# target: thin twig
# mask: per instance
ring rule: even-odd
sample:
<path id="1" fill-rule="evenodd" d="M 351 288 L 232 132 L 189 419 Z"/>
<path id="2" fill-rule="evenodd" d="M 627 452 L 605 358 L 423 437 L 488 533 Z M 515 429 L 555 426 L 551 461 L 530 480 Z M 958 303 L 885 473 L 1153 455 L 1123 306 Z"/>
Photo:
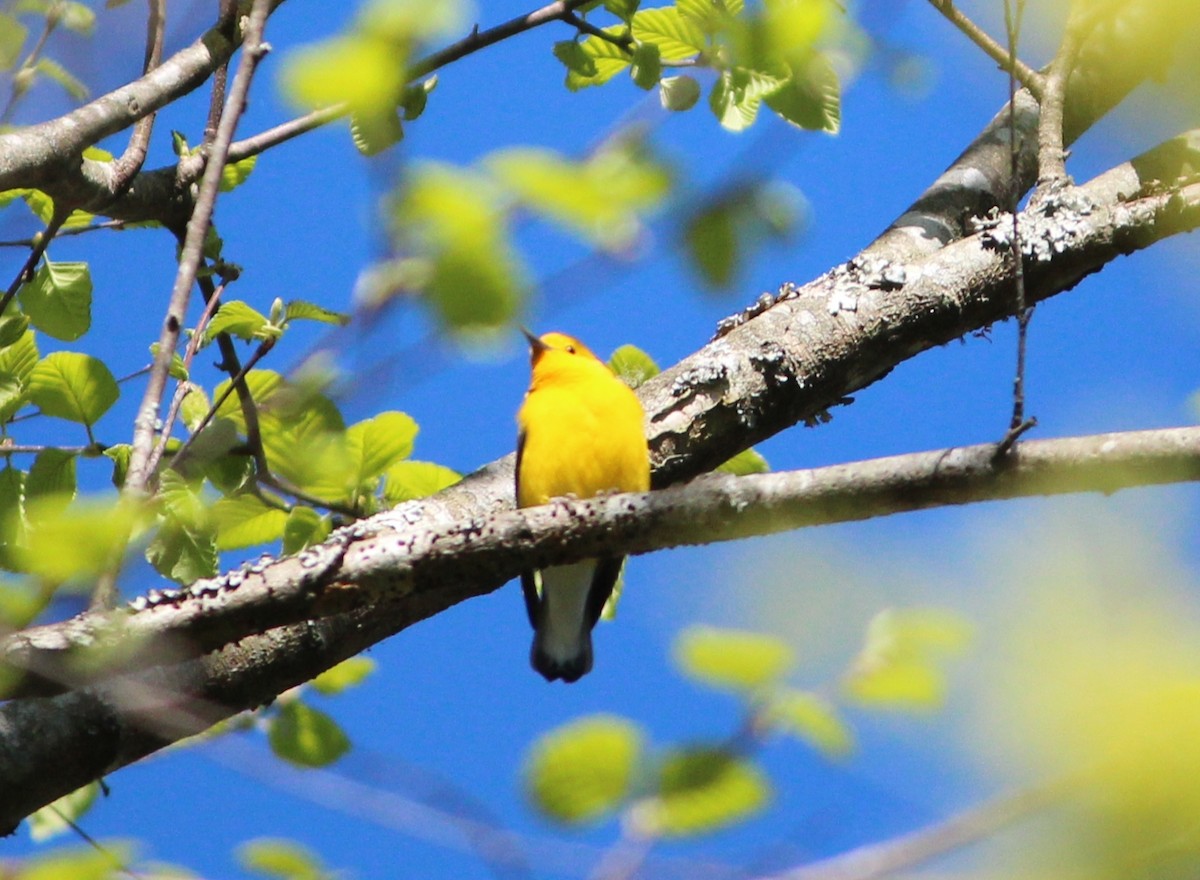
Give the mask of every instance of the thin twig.
<path id="1" fill-rule="evenodd" d="M 146 157 L 156 115 L 151 112 L 136 122 L 128 145 L 122 155 L 113 162 L 113 200 L 125 193 L 142 167 Z M 143 74 L 148 74 L 161 63 L 165 32 L 165 0 L 148 0 L 147 38 Z"/>
<path id="2" fill-rule="evenodd" d="M 1020 790 L 995 797 L 948 818 L 904 835 L 868 845 L 761 880 L 872 880 L 903 869 L 923 864 L 933 858 L 987 838 L 1004 828 L 1060 802 L 1073 783 L 1057 782 Z"/>
<path id="3" fill-rule="evenodd" d="M 8 306 L 22 285 L 33 278 L 34 271 L 45 252 L 48 246 L 70 214 L 73 209 L 60 205 L 56 202 L 51 220 L 41 235 L 36 239 L 29 256 L 9 286 L 0 300 L 0 315 L 4 314 Z"/>
<path id="4" fill-rule="evenodd" d="M 30 81 L 28 74 L 34 67 L 49 38 L 59 22 L 59 16 L 46 15 L 42 32 L 34 46 L 16 71 L 11 76 L 11 89 L 9 98 L 0 116 L 0 125 L 7 125 L 10 121 L 13 113 L 21 97 L 27 93 Z"/>
<path id="5" fill-rule="evenodd" d="M 563 21 L 588 0 L 558 0 L 545 6 L 486 30 L 474 30 L 467 36 L 417 61 L 408 72 L 408 82 L 415 81 L 449 64 L 503 40 L 556 20 Z M 232 144 L 229 149 L 228 160 L 234 162 L 248 158 L 343 117 L 350 111 L 348 105 L 340 103 L 318 109 Z M 193 158 L 197 165 L 187 170 L 196 175 L 205 160 L 201 154 Z"/>
<path id="6" fill-rule="evenodd" d="M 224 113 L 208 158 L 193 212 L 184 237 L 179 266 L 149 382 L 136 418 L 131 459 L 126 482 L 126 491 L 143 493 L 151 476 L 148 465 L 153 449 L 155 426 L 168 375 L 190 296 L 202 257 L 204 242 L 218 194 L 222 171 L 235 128 L 245 107 L 249 86 L 257 66 L 268 48 L 262 41 L 263 28 L 270 8 L 268 0 L 255 0 L 244 35 L 242 55 Z"/>
<path id="7" fill-rule="evenodd" d="M 1063 38 L 1046 74 L 1044 91 L 1040 103 L 1040 113 L 1038 127 L 1038 191 L 1071 182 L 1065 166 L 1067 153 L 1064 144 L 1064 110 L 1068 80 L 1077 60 L 1086 30 L 1080 11 L 1081 4 L 1074 2 L 1065 27 Z"/>
<path id="8" fill-rule="evenodd" d="M 82 235 L 100 230 L 122 230 L 126 228 L 127 222 L 123 220 L 109 220 L 98 223 L 58 230 L 56 234 L 57 238 Z M 13 247 L 30 248 L 35 247 L 45 233 L 40 233 L 33 237 L 25 239 L 0 241 L 0 247 Z"/>
<path id="9" fill-rule="evenodd" d="M 1015 76 L 1028 91 L 1041 101 L 1046 78 L 1039 72 L 1027 66 L 1012 52 L 1002 46 L 985 31 L 954 5 L 954 0 L 929 0 L 932 6 L 999 65 L 1002 69 Z"/>
<path id="10" fill-rule="evenodd" d="M 566 12 L 561 15 L 561 20 L 573 26 L 580 31 L 617 46 L 627 51 L 630 50 L 634 41 L 631 35 L 619 35 L 610 33 L 599 27 L 587 21 L 573 12 Z"/>
<path id="11" fill-rule="evenodd" d="M 9 456 L 19 454 L 37 454 L 51 450 L 68 454 L 89 457 L 102 455 L 106 446 L 94 444 L 82 446 L 68 446 L 16 444 L 5 441 L 0 443 L 0 456 Z"/>
<path id="12" fill-rule="evenodd" d="M 1033 311 L 1027 304 L 1022 243 L 1018 209 L 1019 197 L 1014 187 L 1012 201 L 1009 207 L 1012 222 L 1011 253 L 1017 327 L 1017 345 L 1016 366 L 1013 384 L 1013 405 L 1008 430 L 997 446 L 993 460 L 999 462 L 1007 456 L 1021 436 L 1036 425 L 1036 419 L 1025 419 L 1025 385 L 1028 329 Z M 1015 62 L 1026 0 L 1016 0 L 1015 8 L 1012 0 L 1004 0 L 1005 26 L 1009 58 Z M 1014 72 L 1015 64 L 1009 66 L 1008 81 L 1009 107 L 1009 149 L 1010 175 L 1014 181 L 1017 177 L 1019 160 L 1015 127 L 1016 105 L 1016 80 Z"/>

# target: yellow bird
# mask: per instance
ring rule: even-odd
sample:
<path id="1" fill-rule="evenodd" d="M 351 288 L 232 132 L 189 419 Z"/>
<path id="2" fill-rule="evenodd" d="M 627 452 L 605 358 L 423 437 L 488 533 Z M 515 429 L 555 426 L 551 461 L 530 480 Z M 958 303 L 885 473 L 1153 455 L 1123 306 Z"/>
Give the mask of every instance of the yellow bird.
<path id="1" fill-rule="evenodd" d="M 523 329 L 531 348 L 532 381 L 518 414 L 519 434 L 516 473 L 517 507 L 542 505 L 554 498 L 590 498 L 607 492 L 646 491 L 649 487 L 649 455 L 643 427 L 644 412 L 634 392 L 577 339 L 554 331 L 538 338 Z M 605 557 L 521 574 L 522 587 L 529 619 L 535 631 L 531 654 L 532 666 L 549 681 L 574 682 L 591 670 L 593 662 L 591 633 L 616 583 L 625 559 L 620 556 Z"/>

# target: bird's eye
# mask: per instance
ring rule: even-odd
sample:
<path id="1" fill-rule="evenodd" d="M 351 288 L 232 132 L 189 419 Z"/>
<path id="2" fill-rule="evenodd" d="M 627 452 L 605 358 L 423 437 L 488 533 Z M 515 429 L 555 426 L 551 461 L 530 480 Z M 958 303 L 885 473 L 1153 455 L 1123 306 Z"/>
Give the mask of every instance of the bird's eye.
<path id="1" fill-rule="evenodd" d="M 576 349 L 574 345 L 568 345 L 565 347 L 565 351 L 571 354 L 576 354 Z"/>

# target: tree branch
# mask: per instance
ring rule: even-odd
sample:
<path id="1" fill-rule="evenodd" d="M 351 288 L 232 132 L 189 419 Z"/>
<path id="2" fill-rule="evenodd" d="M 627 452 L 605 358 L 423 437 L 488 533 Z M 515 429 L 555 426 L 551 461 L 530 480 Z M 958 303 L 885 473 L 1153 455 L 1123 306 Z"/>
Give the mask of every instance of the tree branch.
<path id="1" fill-rule="evenodd" d="M 955 6 L 954 0 L 929 0 L 931 5 L 978 47 L 997 63 L 1002 70 L 1012 73 L 1031 94 L 1040 101 L 1044 84 L 1043 75 L 1029 67 L 974 22 L 964 13 Z"/>

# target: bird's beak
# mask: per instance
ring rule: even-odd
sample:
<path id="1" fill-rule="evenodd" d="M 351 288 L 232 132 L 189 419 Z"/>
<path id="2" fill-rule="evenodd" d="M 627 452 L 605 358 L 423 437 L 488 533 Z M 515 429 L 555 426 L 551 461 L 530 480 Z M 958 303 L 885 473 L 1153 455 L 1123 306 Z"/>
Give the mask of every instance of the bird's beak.
<path id="1" fill-rule="evenodd" d="M 528 341 L 533 354 L 537 354 L 549 349 L 549 346 L 523 326 L 519 328 Z"/>

